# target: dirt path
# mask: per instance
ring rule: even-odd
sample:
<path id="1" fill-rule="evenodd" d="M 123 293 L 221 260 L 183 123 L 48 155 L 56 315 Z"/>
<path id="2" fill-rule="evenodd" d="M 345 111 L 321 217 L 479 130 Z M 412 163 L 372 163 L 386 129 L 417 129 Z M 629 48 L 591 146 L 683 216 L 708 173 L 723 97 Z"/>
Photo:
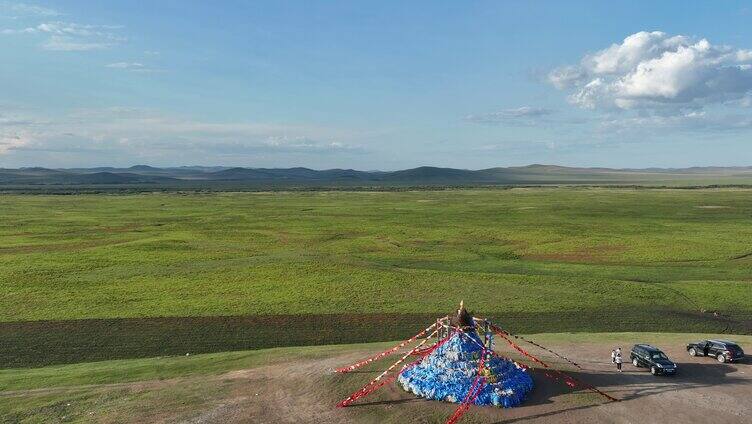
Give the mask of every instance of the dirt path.
<path id="1" fill-rule="evenodd" d="M 535 371 L 536 388 L 524 406 L 512 409 L 472 408 L 465 417 L 467 422 L 498 423 L 653 423 L 687 423 L 706 422 L 711 416 L 714 423 L 752 422 L 752 367 L 749 363 L 721 364 L 710 358 L 690 358 L 682 348 L 666 349 L 666 353 L 678 363 L 680 372 L 676 377 L 654 377 L 646 370 L 625 364 L 623 373 L 617 373 L 608 361 L 609 345 L 564 345 L 553 346 L 580 363 L 584 369 L 570 374 L 595 386 L 622 400 L 611 404 L 595 394 L 571 391 L 563 384 L 549 380 L 541 372 Z M 272 366 L 230 373 L 224 377 L 244 381 L 243 395 L 227 404 L 201 415 L 202 419 L 187 421 L 194 423 L 252 422 L 257 423 L 357 423 L 386 422 L 441 423 L 454 409 L 453 405 L 416 399 L 392 385 L 376 396 L 365 399 L 355 406 L 344 409 L 333 408 L 334 403 L 349 392 L 337 386 L 349 385 L 355 388 L 376 374 L 372 372 L 332 376 L 332 367 L 349 363 L 369 353 L 364 351 L 325 359 L 314 360 L 285 366 Z"/>
<path id="2" fill-rule="evenodd" d="M 737 364 L 719 364 L 711 358 L 690 358 L 681 346 L 664 349 L 680 368 L 676 377 L 653 377 L 648 371 L 625 364 L 623 373 L 616 373 L 608 359 L 612 346 L 592 343 L 576 345 L 568 342 L 549 345 L 582 365 L 581 371 L 530 348 L 532 352 L 566 370 L 576 378 L 594 385 L 622 401 L 611 403 L 593 393 L 571 390 L 561 383 L 549 380 L 539 371 L 534 371 L 535 388 L 528 400 L 520 407 L 507 409 L 473 407 L 464 417 L 463 423 L 701 423 L 711 421 L 715 423 L 752 423 L 752 365 L 748 362 Z M 326 358 L 308 359 L 208 376 L 96 386 L 102 388 L 128 388 L 137 393 L 162 392 L 177 388 L 198 392 L 200 388 L 213 394 L 201 403 L 180 410 L 151 404 L 152 415 L 132 415 L 127 419 L 105 420 L 100 422 L 179 422 L 188 424 L 235 423 L 443 423 L 457 405 L 419 399 L 392 385 L 348 408 L 337 409 L 334 404 L 372 378 L 388 361 L 369 370 L 343 375 L 333 373 L 333 368 L 351 363 L 375 352 L 355 346 L 351 352 Z M 25 394 L 62 392 L 89 389 L 92 385 L 31 391 Z M 25 391 L 5 392 L 3 396 L 23 396 Z M 515 357 L 510 351 L 503 349 L 499 353 Z M 627 352 L 630 344 L 621 344 Z"/>

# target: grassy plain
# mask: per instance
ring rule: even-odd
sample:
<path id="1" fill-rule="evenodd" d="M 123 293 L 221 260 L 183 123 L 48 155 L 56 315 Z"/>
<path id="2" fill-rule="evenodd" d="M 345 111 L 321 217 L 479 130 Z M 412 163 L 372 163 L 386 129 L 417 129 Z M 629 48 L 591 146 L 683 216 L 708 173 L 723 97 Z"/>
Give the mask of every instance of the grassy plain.
<path id="1" fill-rule="evenodd" d="M 192 326 L 194 340 L 210 340 L 199 352 L 266 346 L 271 330 L 279 331 L 278 344 L 302 344 L 294 332 L 317 333 L 316 343 L 379 340 L 401 337 L 420 327 L 405 314 L 438 315 L 451 310 L 462 298 L 477 313 L 499 317 L 511 331 L 523 332 L 568 331 L 673 331 L 752 332 L 752 224 L 752 189 L 704 189 L 698 190 L 575 188 L 519 188 L 392 192 L 338 192 L 180 193 L 60 196 L 8 195 L 0 197 L 0 342 L 0 357 L 11 364 L 22 365 L 20 358 L 43 355 L 30 346 L 52 340 L 77 355 L 90 358 L 148 356 L 169 345 L 168 354 L 193 350 L 170 337 Z M 262 331 L 246 328 L 234 318 L 215 323 L 211 317 L 281 317 L 278 330 L 268 323 Z M 114 325 L 135 345 L 155 347 L 129 353 L 112 348 L 119 334 L 101 335 Z M 359 318 L 368 323 L 343 339 L 338 337 L 337 326 Z M 177 325 L 153 320 L 161 317 L 175 317 Z M 182 317 L 199 317 L 188 324 L 180 326 Z M 385 331 L 381 325 L 394 325 L 394 331 Z M 71 339 L 85 340 L 78 348 Z M 317 324 L 305 326 L 308 316 Z M 248 343 L 233 344 L 239 337 Z"/>

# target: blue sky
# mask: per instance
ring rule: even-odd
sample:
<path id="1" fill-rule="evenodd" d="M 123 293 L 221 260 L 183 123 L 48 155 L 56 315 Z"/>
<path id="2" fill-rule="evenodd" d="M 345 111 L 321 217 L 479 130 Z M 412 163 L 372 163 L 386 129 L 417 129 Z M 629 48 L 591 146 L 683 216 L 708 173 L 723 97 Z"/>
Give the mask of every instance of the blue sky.
<path id="1" fill-rule="evenodd" d="M 439 1 L 389 2 L 234 1 L 214 2 L 160 1 L 136 6 L 130 1 L 60 1 L 24 2 L 0 1 L 0 167 L 38 166 L 225 165 L 229 166 L 394 169 L 425 165 L 477 168 L 545 163 L 575 166 L 670 167 L 752 164 L 752 2 L 567 2 Z"/>

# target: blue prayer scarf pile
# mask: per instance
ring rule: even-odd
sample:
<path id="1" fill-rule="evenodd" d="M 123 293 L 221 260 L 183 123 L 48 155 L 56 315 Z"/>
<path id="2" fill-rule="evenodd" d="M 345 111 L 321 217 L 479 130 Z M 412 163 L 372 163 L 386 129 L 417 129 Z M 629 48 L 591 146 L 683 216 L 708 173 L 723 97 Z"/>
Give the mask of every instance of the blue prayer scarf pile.
<path id="1" fill-rule="evenodd" d="M 483 342 L 475 332 L 463 333 L 459 331 L 415 366 L 404 370 L 397 380 L 405 390 L 423 398 L 460 403 L 465 399 L 478 373 L 478 366 L 483 350 Z M 480 373 L 486 380 L 473 404 L 478 405 L 492 405 L 506 407 L 518 406 L 533 387 L 533 381 L 528 372 L 510 360 L 490 354 L 484 362 L 484 370 Z"/>

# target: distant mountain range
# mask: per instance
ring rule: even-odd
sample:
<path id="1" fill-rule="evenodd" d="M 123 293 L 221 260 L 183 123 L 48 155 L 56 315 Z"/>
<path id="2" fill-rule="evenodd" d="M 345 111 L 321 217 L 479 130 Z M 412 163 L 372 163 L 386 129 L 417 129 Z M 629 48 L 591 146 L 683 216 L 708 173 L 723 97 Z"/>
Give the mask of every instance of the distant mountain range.
<path id="1" fill-rule="evenodd" d="M 124 168 L 103 167 L 91 168 L 52 169 L 36 167 L 13 169 L 0 168 L 0 187 L 37 186 L 75 187 L 82 186 L 147 186 L 171 188 L 253 187 L 270 186 L 430 186 L 579 184 L 601 185 L 622 184 L 655 185 L 719 185 L 752 184 L 752 167 L 698 167 L 678 169 L 649 168 L 641 169 L 577 168 L 538 164 L 520 167 L 500 167 L 477 170 L 432 167 L 428 166 L 390 172 L 343 169 L 315 170 L 307 168 L 259 168 L 190 166 L 162 168 L 140 165 Z"/>

